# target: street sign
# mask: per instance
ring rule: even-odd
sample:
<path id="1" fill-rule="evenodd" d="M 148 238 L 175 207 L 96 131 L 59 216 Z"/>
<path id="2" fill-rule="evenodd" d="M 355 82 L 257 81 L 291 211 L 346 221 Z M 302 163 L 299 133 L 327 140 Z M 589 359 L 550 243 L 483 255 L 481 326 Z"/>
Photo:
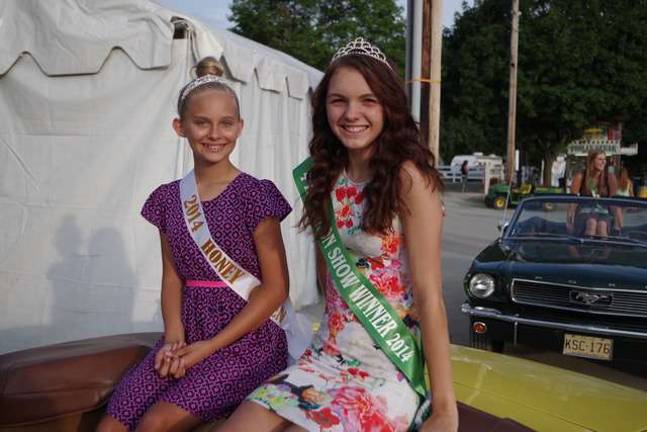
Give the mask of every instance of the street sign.
<path id="1" fill-rule="evenodd" d="M 586 156 L 591 151 L 602 151 L 608 156 L 618 155 L 619 154 L 629 156 L 637 154 L 638 150 L 637 143 L 626 147 L 621 147 L 620 140 L 598 139 L 579 139 L 571 142 L 567 147 L 567 152 L 569 155 L 580 156 Z"/>

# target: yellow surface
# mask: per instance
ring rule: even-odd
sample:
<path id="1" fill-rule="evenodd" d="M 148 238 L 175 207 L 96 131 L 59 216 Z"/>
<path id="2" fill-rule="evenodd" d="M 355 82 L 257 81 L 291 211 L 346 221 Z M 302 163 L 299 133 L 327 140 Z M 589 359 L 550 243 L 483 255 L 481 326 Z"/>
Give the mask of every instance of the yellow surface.
<path id="1" fill-rule="evenodd" d="M 525 183 L 520 187 L 519 192 L 521 194 L 530 194 L 532 190 L 532 185 L 530 184 Z"/>
<path id="2" fill-rule="evenodd" d="M 647 186 L 644 185 L 639 187 L 637 196 L 640 198 L 642 198 L 647 199 Z"/>
<path id="3" fill-rule="evenodd" d="M 469 405 L 497 416 L 511 418 L 539 432 L 569 432 L 574 431 L 619 432 L 647 432 L 647 392 L 634 389 L 600 379 L 519 358 L 458 346 L 452 346 L 452 362 L 456 395 L 459 400 Z"/>

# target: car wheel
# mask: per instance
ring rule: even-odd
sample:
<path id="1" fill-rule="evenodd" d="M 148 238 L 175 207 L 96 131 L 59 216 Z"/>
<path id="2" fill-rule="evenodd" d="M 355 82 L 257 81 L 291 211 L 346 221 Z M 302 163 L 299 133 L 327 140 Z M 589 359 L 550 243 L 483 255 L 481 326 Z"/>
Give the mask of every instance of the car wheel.
<path id="1" fill-rule="evenodd" d="M 475 333 L 470 329 L 470 346 L 474 348 L 493 352 L 502 353 L 504 348 L 504 342 L 497 340 L 492 340 L 489 336 Z"/>
<path id="2" fill-rule="evenodd" d="M 504 196 L 497 196 L 494 200 L 493 206 L 497 209 L 504 209 L 506 205 L 506 197 Z"/>

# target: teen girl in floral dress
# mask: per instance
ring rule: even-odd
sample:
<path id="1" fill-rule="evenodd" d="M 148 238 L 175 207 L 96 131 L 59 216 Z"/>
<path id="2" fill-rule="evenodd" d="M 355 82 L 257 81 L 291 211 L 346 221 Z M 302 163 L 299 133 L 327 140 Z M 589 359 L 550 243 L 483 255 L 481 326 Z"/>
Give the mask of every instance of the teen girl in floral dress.
<path id="1" fill-rule="evenodd" d="M 442 227 L 441 180 L 433 165 L 433 156 L 421 141 L 417 127 L 409 114 L 401 81 L 379 49 L 358 38 L 339 52 L 329 66 L 313 97 L 313 138 L 310 143 L 311 165 L 306 178 L 303 226 L 312 228 L 323 249 L 332 224 L 336 227 L 342 244 L 351 254 L 350 264 L 366 278 L 393 308 L 406 329 L 415 336 L 421 336 L 433 394 L 433 412 L 419 429 L 426 431 L 457 431 L 458 415 L 452 384 L 446 316 L 442 298 L 440 259 L 440 242 Z M 325 287 L 326 307 L 320 328 L 311 346 L 296 364 L 275 376 L 253 392 L 229 419 L 221 430 L 226 432 L 246 430 L 263 431 L 406 431 L 412 426 L 420 401 L 417 389 L 393 363 L 349 307 L 341 288 L 327 270 L 335 266 L 333 255 L 327 255 L 328 264 L 320 252 L 318 266 Z M 358 296 L 351 301 L 358 307 L 368 309 L 365 298 Z"/>

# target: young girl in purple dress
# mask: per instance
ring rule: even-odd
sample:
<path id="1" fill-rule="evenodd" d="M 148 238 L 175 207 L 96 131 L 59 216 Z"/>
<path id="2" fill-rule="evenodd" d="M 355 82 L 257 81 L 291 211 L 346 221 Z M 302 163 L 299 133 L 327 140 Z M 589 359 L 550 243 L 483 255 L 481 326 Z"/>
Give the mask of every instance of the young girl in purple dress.
<path id="1" fill-rule="evenodd" d="M 292 209 L 271 181 L 257 179 L 237 169 L 229 159 L 243 128 L 237 96 L 223 80 L 211 74 L 192 80 L 182 89 L 178 102 L 178 117 L 172 123 L 178 135 L 187 138 L 193 152 L 194 170 L 185 178 L 158 187 L 149 197 L 142 210 L 142 215 L 159 229 L 163 264 L 161 299 L 165 334 L 145 359 L 125 375 L 112 396 L 107 411 L 98 428 L 101 432 L 131 430 L 146 431 L 189 430 L 202 423 L 225 417 L 258 385 L 286 367 L 288 353 L 286 335 L 281 326 L 281 306 L 288 297 L 288 278 L 285 253 L 279 223 Z"/>

